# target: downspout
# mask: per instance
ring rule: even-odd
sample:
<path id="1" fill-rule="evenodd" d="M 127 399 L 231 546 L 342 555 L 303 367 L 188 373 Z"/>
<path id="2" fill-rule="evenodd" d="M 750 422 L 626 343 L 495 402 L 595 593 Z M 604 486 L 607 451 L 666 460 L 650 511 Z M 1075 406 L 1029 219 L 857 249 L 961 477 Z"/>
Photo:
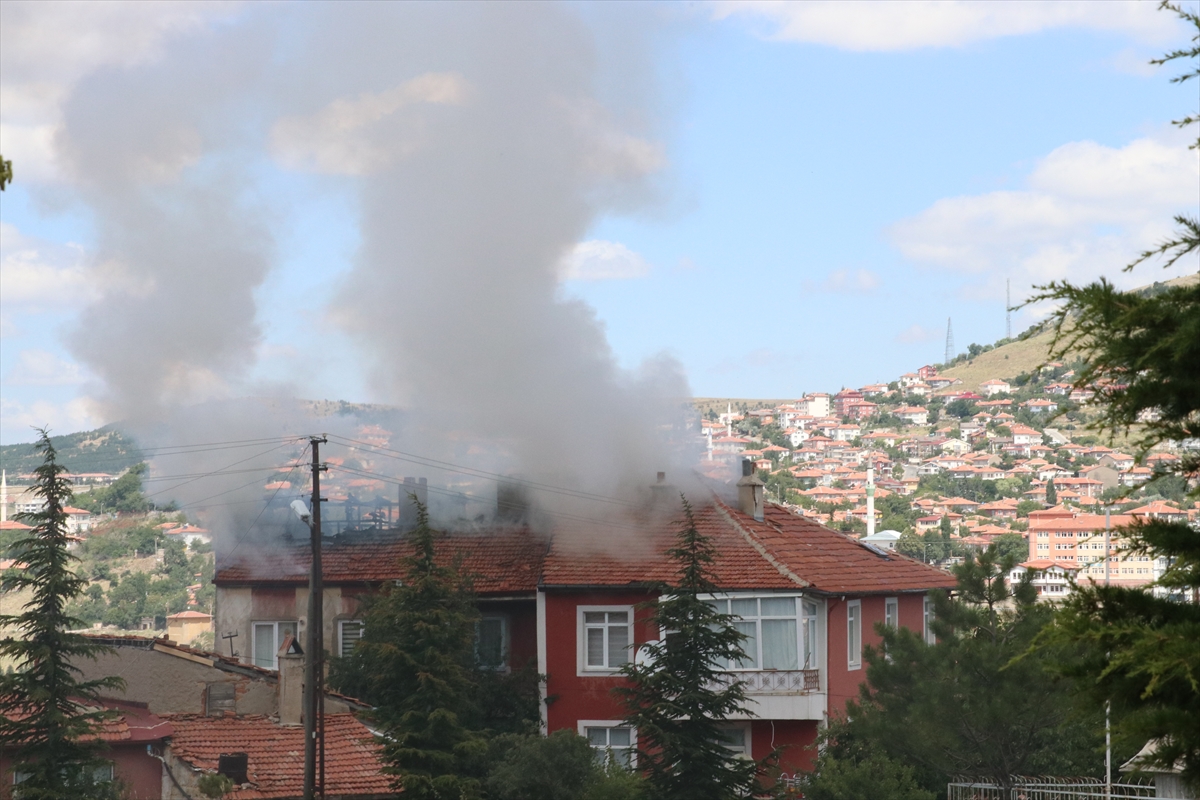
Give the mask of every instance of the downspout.
<path id="1" fill-rule="evenodd" d="M 147 745 L 147 754 L 152 757 L 157 759 L 162 763 L 165 770 L 172 783 L 184 798 L 184 800 L 194 800 L 184 789 L 176 778 L 171 770 L 169 765 L 165 759 L 154 752 L 151 745 Z"/>

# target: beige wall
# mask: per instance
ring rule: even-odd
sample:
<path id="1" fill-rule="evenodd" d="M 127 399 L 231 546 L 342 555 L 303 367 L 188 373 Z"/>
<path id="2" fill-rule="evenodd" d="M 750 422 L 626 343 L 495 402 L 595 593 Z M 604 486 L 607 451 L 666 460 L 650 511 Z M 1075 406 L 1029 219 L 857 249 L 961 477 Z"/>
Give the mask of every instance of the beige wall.
<path id="1" fill-rule="evenodd" d="M 231 588 L 218 586 L 216 592 L 214 623 L 215 646 L 222 655 L 229 655 L 229 641 L 221 638 L 225 634 L 236 631 L 239 637 L 232 641 L 242 663 L 252 663 L 252 623 L 256 621 L 278 621 L 295 620 L 299 622 L 299 634 L 302 646 L 306 636 L 308 611 L 308 586 L 282 589 L 267 589 Z M 325 650 L 336 655 L 338 621 L 356 618 L 358 602 L 351 594 L 344 594 L 340 586 L 326 586 L 323 593 L 323 623 Z"/>

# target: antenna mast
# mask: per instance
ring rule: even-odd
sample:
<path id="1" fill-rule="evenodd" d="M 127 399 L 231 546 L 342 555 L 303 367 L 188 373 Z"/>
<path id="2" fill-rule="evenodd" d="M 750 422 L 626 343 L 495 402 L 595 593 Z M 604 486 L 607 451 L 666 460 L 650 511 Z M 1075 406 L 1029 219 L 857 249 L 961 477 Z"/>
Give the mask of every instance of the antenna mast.
<path id="1" fill-rule="evenodd" d="M 1011 318 L 1011 281 L 1006 278 L 1006 338 L 1011 339 L 1012 337 Z"/>
<path id="2" fill-rule="evenodd" d="M 951 319 L 948 316 L 944 364 L 948 367 L 953 359 L 955 352 Z"/>

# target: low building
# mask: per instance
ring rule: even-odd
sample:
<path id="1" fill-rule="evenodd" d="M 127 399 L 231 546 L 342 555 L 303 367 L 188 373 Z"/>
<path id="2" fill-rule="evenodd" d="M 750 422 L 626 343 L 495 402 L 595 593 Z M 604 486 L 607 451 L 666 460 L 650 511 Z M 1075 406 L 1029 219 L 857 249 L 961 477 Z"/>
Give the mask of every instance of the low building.
<path id="1" fill-rule="evenodd" d="M 208 614 L 190 610 L 166 616 L 168 636 L 174 641 L 184 643 L 192 643 L 200 634 L 212 632 L 212 616 Z"/>

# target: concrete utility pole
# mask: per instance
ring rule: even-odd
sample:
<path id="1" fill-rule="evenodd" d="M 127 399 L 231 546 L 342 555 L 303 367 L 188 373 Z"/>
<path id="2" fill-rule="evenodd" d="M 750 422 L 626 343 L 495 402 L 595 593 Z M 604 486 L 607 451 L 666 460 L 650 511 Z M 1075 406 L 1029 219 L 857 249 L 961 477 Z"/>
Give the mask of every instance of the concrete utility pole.
<path id="1" fill-rule="evenodd" d="M 321 516 L 320 473 L 326 468 L 320 462 L 319 445 L 328 441 L 325 436 L 311 436 L 310 441 L 312 452 L 312 493 L 310 530 L 311 556 L 308 615 L 306 637 L 307 657 L 305 662 L 304 703 L 305 757 L 304 799 L 324 798 L 323 655 L 323 583 L 321 553 Z"/>

